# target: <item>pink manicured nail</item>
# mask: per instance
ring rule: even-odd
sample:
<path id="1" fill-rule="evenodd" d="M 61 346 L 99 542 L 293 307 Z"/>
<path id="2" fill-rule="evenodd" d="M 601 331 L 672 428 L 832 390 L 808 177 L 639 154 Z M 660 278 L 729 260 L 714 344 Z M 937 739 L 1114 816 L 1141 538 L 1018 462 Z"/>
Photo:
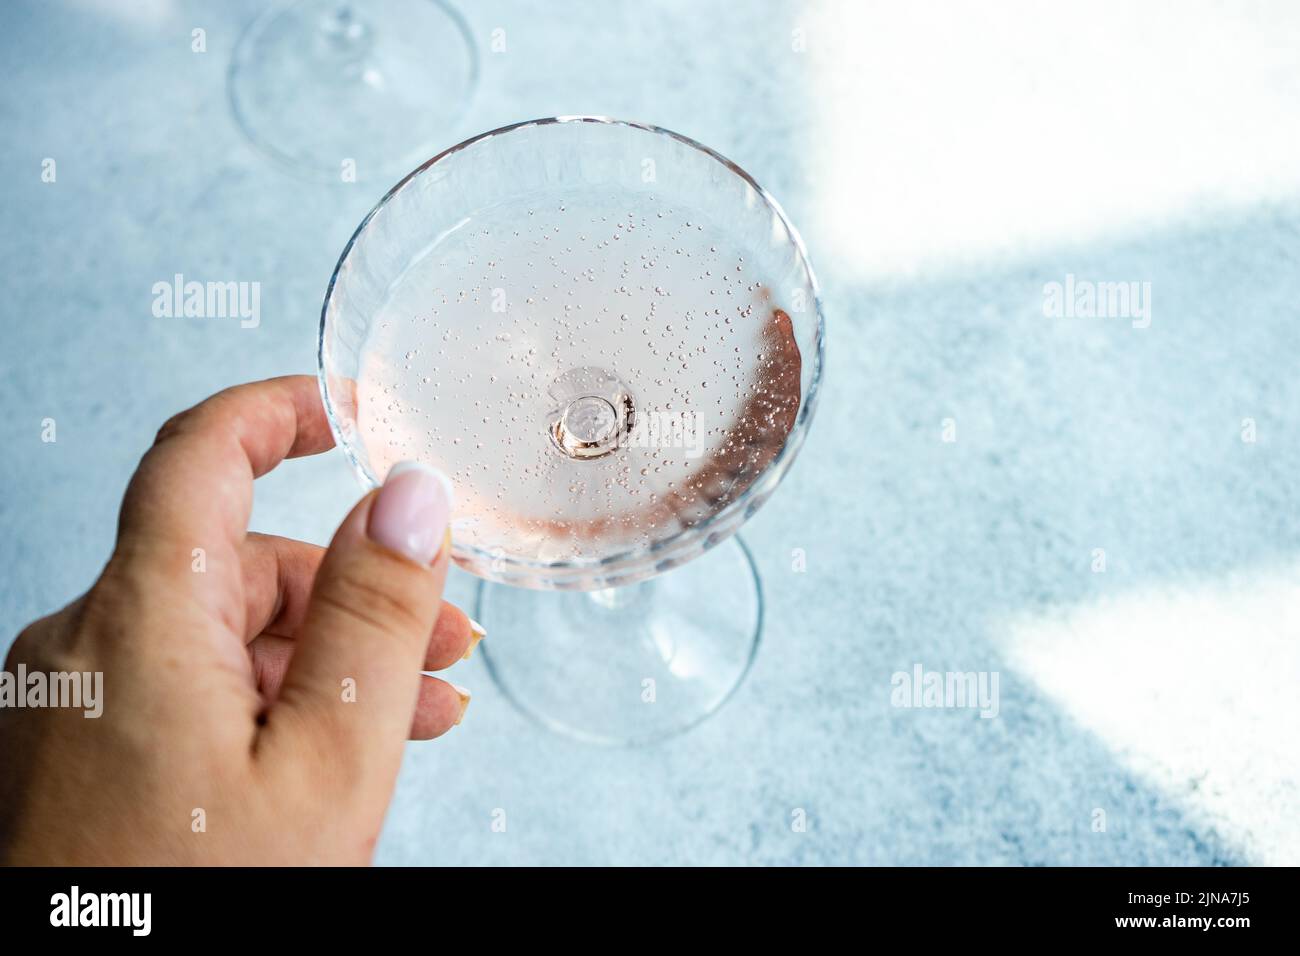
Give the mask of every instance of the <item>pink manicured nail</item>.
<path id="1" fill-rule="evenodd" d="M 372 540 L 421 564 L 429 564 L 439 552 L 445 537 L 451 513 L 453 494 L 451 480 L 440 471 L 421 462 L 403 461 L 391 468 L 369 515 L 368 534 Z"/>

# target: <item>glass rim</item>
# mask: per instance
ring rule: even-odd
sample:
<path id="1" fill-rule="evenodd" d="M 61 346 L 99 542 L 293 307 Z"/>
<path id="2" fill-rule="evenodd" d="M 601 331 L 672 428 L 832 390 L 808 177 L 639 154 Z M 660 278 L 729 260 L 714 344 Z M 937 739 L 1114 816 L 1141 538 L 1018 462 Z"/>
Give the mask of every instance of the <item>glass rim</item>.
<path id="1" fill-rule="evenodd" d="M 343 435 L 329 390 L 325 365 L 325 340 L 329 308 L 341 270 L 371 222 L 400 192 L 437 164 L 480 142 L 526 128 L 573 123 L 587 123 L 626 127 L 670 138 L 711 158 L 745 182 L 781 222 L 812 290 L 815 319 L 813 369 L 807 393 L 802 400 L 794 426 L 780 452 L 735 500 L 696 524 L 646 547 L 626 549 L 600 557 L 547 561 L 499 556 L 480 547 L 452 542 L 452 559 L 464 560 L 476 576 L 509 584 L 558 589 L 576 586 L 570 582 L 579 577 L 630 575 L 629 581 L 670 570 L 672 554 L 689 551 L 702 540 L 704 551 L 735 533 L 752 513 L 735 522 L 736 515 L 749 506 L 759 490 L 766 489 L 769 494 L 783 479 L 802 446 L 818 400 L 824 371 L 825 327 L 822 293 L 802 238 L 780 204 L 744 168 L 709 147 L 689 137 L 656 125 L 598 115 L 577 114 L 552 116 L 517 122 L 480 133 L 452 146 L 424 161 L 392 186 L 368 212 L 347 241 L 329 279 L 321 310 L 317 348 L 318 384 L 333 437 L 368 492 L 381 484 L 359 461 Z M 472 570 L 499 561 L 521 573 L 489 578 Z M 734 524 L 726 534 L 710 541 L 710 532 Z M 649 564 L 656 568 L 648 574 L 636 574 L 639 567 Z M 657 567 L 667 560 L 670 567 Z"/>

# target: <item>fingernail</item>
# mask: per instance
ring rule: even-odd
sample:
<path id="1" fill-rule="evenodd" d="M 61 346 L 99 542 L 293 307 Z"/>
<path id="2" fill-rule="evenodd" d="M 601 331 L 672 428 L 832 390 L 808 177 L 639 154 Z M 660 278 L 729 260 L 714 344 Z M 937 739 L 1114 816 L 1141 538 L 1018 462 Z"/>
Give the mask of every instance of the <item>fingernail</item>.
<path id="1" fill-rule="evenodd" d="M 453 688 L 460 697 L 460 713 L 453 725 L 459 725 L 462 721 L 470 703 L 471 697 L 471 692 L 467 689 L 458 685 L 452 684 Z"/>
<path id="2" fill-rule="evenodd" d="M 449 522 L 453 499 L 452 482 L 443 472 L 421 462 L 403 461 L 391 468 L 371 510 L 368 526 L 368 535 L 372 540 L 421 564 L 429 564 L 439 552 L 449 533 Z"/>
<path id="3" fill-rule="evenodd" d="M 467 649 L 462 659 L 469 660 L 477 644 L 487 635 L 485 629 L 475 620 L 469 618 L 469 623 L 471 631 L 471 639 Z"/>

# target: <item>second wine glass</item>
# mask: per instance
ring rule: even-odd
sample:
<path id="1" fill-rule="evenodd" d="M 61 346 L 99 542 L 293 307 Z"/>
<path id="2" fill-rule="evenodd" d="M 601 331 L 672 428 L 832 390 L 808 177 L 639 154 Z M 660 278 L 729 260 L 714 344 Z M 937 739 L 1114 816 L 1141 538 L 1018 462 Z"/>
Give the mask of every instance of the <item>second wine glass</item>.
<path id="1" fill-rule="evenodd" d="M 433 144 L 447 141 L 449 132 L 468 107 L 477 79 L 477 55 L 467 24 L 454 8 L 438 0 L 373 0 L 364 3 L 335 0 L 298 0 L 272 7 L 250 25 L 238 42 L 229 68 L 228 88 L 232 109 L 241 128 L 260 150 L 303 176 L 330 181 L 385 178 L 410 168 L 433 151 Z"/>

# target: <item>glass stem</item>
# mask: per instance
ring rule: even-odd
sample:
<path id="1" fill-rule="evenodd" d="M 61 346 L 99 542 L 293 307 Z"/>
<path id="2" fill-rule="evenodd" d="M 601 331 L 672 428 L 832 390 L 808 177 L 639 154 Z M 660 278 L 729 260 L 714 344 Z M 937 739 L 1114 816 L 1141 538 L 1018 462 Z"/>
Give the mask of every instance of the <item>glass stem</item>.
<path id="1" fill-rule="evenodd" d="M 336 58 L 352 61 L 358 60 L 369 52 L 374 39 L 368 23 L 355 15 L 352 5 L 345 3 L 337 5 L 333 12 L 322 18 L 319 24 L 319 33 L 328 52 Z"/>
<path id="2" fill-rule="evenodd" d="M 620 587 L 605 588 L 586 592 L 588 600 L 598 608 L 605 611 L 620 611 L 642 603 L 645 599 L 653 585 L 652 581 L 645 581 Z"/>

